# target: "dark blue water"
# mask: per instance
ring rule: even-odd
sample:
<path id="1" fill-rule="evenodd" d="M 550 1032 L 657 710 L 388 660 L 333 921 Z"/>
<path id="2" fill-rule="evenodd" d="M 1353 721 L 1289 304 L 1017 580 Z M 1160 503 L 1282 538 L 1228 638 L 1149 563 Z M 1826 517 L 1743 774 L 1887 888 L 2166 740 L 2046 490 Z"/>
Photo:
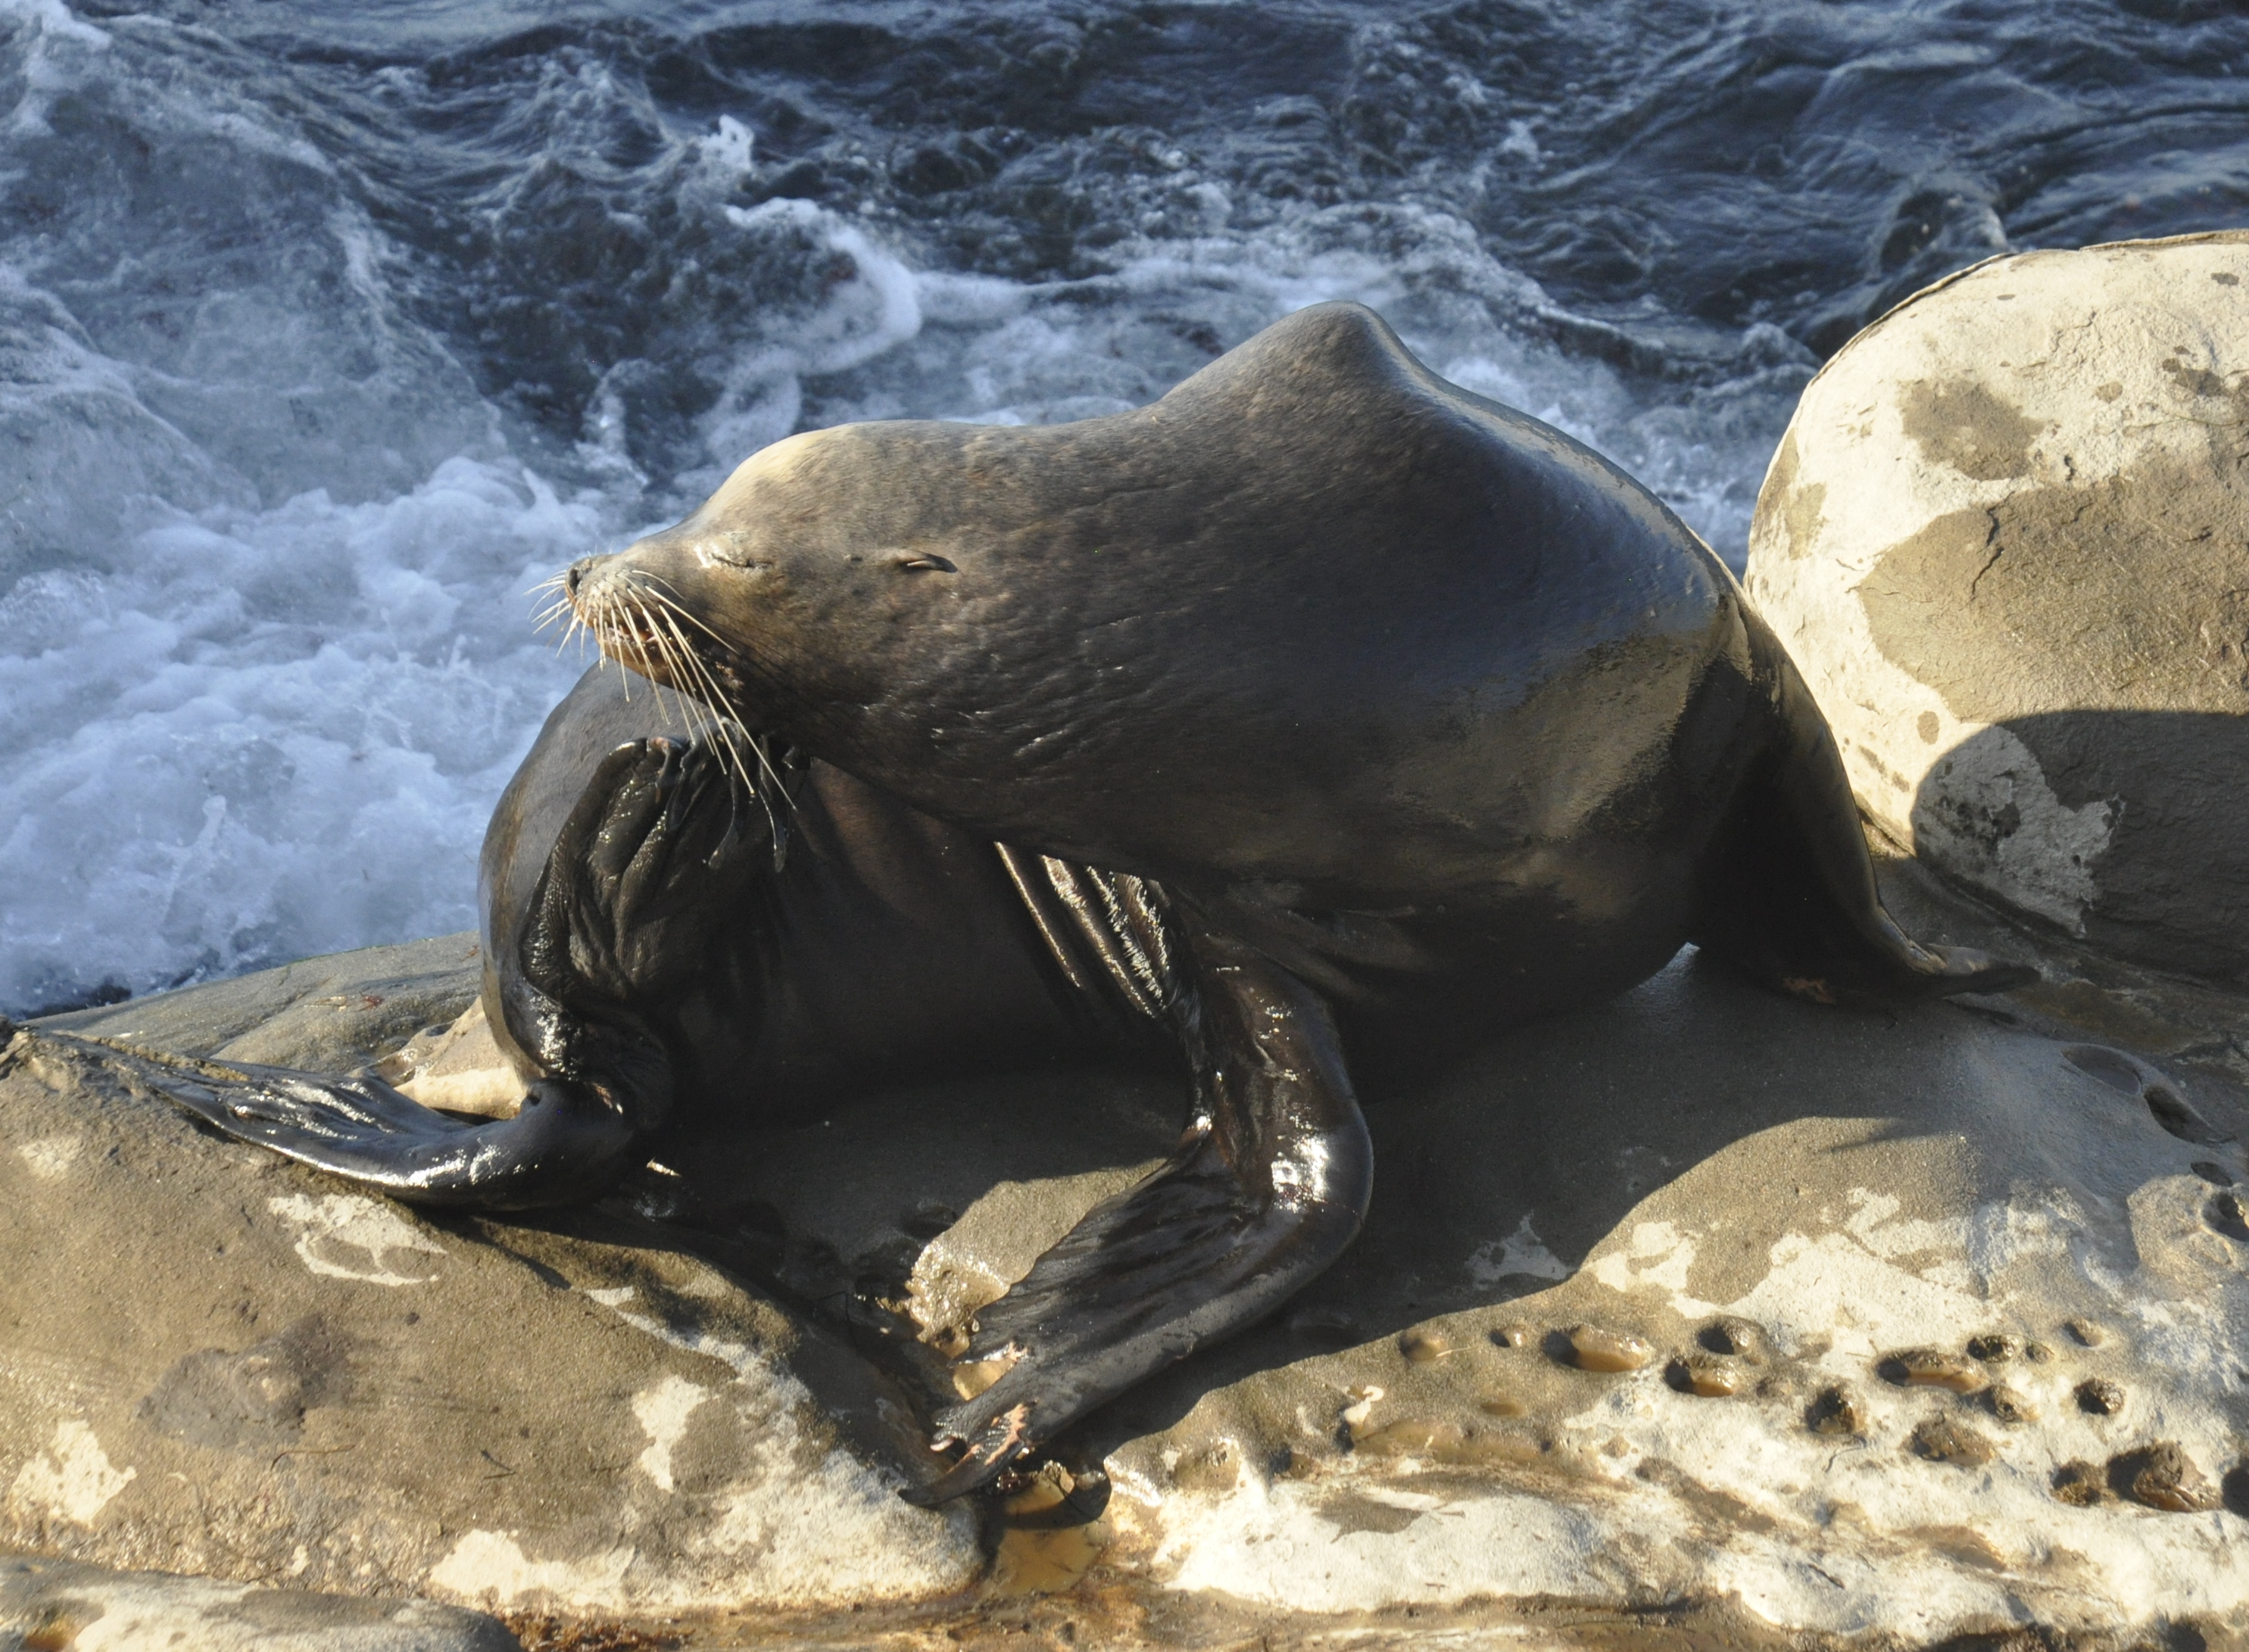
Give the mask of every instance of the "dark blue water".
<path id="1" fill-rule="evenodd" d="M 527 586 L 564 561 L 677 515 L 757 445 L 821 423 L 903 415 L 1046 422 L 1135 406 L 1291 308 L 1333 296 L 1373 303 L 1438 371 L 1560 424 L 1619 458 L 1737 560 L 1761 470 L 1805 380 L 1860 325 L 1932 278 L 1991 254 L 2249 223 L 2249 16 L 2203 0 L 1929 4 L 676 4 L 670 7 L 189 3 L 139 7 L 0 0 L 0 1007 L 15 1010 L 467 925 L 485 812 L 575 665 L 533 634 Z"/>

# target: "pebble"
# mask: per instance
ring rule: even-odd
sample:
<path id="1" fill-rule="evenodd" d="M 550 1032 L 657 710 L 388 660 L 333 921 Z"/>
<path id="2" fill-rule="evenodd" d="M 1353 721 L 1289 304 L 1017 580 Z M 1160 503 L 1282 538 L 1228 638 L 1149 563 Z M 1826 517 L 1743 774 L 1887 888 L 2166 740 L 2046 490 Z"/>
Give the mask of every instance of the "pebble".
<path id="1" fill-rule="evenodd" d="M 1675 1359 L 1667 1369 L 1667 1380 L 1674 1388 L 1702 1397 L 1729 1397 L 1737 1394 L 1748 1386 L 1749 1379 L 1740 1368 L 1729 1361 L 1709 1354 L 1692 1354 Z"/>
<path id="2" fill-rule="evenodd" d="M 2064 1464 L 2056 1470 L 2052 1480 L 2053 1493 L 2057 1499 L 2074 1506 L 2088 1507 L 2101 1502 L 2105 1495 L 2105 1477 L 2101 1468 L 2082 1461 L 2074 1461 Z"/>
<path id="3" fill-rule="evenodd" d="M 1654 1358 L 1654 1347 L 1644 1339 L 1627 1333 L 1615 1333 L 1582 1325 L 1569 1333 L 1569 1343 L 1578 1368 L 1606 1374 L 1623 1373 L 1644 1368 Z"/>
<path id="4" fill-rule="evenodd" d="M 2080 1383 L 2074 1390 L 2080 1409 L 2090 1415 L 2112 1416 L 2121 1412 L 2126 1402 L 2126 1392 L 2118 1385 L 2106 1379 L 2092 1378 Z"/>
<path id="5" fill-rule="evenodd" d="M 2177 1443 L 2163 1441 L 2136 1452 L 2127 1454 L 2112 1462 L 2127 1473 L 2127 1486 L 2131 1498 L 2148 1507 L 2170 1512 L 2205 1512 L 2218 1507 L 2219 1495 Z"/>
<path id="6" fill-rule="evenodd" d="M 2090 1348 L 2102 1346 L 2108 1339 L 2105 1331 L 2095 1323 L 2081 1319 L 2074 1319 L 2067 1321 L 2063 1328 L 2080 1346 Z"/>
<path id="7" fill-rule="evenodd" d="M 1982 1466 L 1997 1457 L 1996 1449 L 1986 1436 L 1948 1416 L 1927 1419 L 1915 1428 L 1907 1444 L 1915 1454 L 1927 1460 L 1964 1467 Z"/>
<path id="8" fill-rule="evenodd" d="M 1512 1323 L 1495 1329 L 1490 1333 L 1492 1341 L 1497 1346 L 1513 1348 L 1519 1348 L 1529 1345 L 1533 1338 L 1529 1326 L 1517 1323 Z"/>
<path id="9" fill-rule="evenodd" d="M 1487 1395 L 1478 1402 L 1479 1409 L 1489 1416 L 1508 1418 L 1518 1417 L 1527 1415 L 1528 1409 L 1522 1401 L 1507 1395 Z"/>
<path id="10" fill-rule="evenodd" d="M 1822 1389 L 1805 1413 L 1805 1425 L 1813 1432 L 1827 1436 L 1854 1436 L 1866 1432 L 1866 1416 L 1855 1395 L 1847 1388 L 1839 1385 Z"/>
<path id="11" fill-rule="evenodd" d="M 1939 1387 L 1962 1395 L 1978 1391 L 1987 1385 L 1989 1379 L 1977 1365 L 1962 1357 L 1936 1349 L 1922 1347 L 1893 1353 L 1880 1362 L 1881 1374 L 1899 1386 Z"/>
<path id="12" fill-rule="evenodd" d="M 1429 1363 L 1447 1358 L 1455 1351 L 1448 1339 L 1436 1332 L 1415 1328 L 1406 1333 L 1400 1340 L 1400 1351 L 1406 1359 L 1413 1363 Z"/>
<path id="13" fill-rule="evenodd" d="M 1971 1339 L 1967 1345 L 1967 1353 L 1975 1359 L 1984 1363 L 2005 1363 L 2016 1358 L 2024 1352 L 2021 1339 L 2005 1333 L 1989 1333 Z"/>

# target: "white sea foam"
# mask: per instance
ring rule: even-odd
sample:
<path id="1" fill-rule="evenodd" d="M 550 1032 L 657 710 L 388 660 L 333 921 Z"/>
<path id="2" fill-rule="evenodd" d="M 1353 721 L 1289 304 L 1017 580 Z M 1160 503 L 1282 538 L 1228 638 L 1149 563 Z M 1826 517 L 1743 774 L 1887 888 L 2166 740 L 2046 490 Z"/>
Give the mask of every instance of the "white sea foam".
<path id="1" fill-rule="evenodd" d="M 470 926 L 477 849 L 492 800 L 576 668 L 531 632 L 526 587 L 557 565 L 602 544 L 603 513 L 593 501 L 565 501 L 519 467 L 457 458 L 408 496 L 341 507 L 315 492 L 268 511 L 217 509 L 144 528 L 115 572 L 51 570 L 26 575 L 0 603 L 0 853 L 10 895 L 0 912 L 0 1002 L 23 1009 L 110 981 L 136 991 L 312 953 Z"/>

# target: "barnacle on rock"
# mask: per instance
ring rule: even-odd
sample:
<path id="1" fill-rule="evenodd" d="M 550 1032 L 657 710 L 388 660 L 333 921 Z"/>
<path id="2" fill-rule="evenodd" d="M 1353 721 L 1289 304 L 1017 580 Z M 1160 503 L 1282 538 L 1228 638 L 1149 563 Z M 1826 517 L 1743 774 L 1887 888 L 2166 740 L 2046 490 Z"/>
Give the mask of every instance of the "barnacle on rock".
<path id="1" fill-rule="evenodd" d="M 1763 1363 L 1771 1354 L 1770 1340 L 1763 1328 L 1752 1321 L 1735 1316 L 1726 1316 L 1703 1327 L 1697 1339 L 1702 1347 L 1711 1354 L 1741 1359 L 1752 1363 Z"/>
<path id="2" fill-rule="evenodd" d="M 2206 1512 L 2219 1506 L 2219 1493 L 2177 1442 L 2161 1442 L 2113 1458 L 2110 1466 L 2111 1484 L 2144 1506 L 2171 1512 Z"/>
<path id="3" fill-rule="evenodd" d="M 1984 1392 L 1982 1397 L 1986 1409 L 1999 1421 L 2012 1424 L 2035 1420 L 2039 1414 L 2038 1407 L 2020 1392 L 2005 1384 L 1995 1384 Z"/>
<path id="4" fill-rule="evenodd" d="M 2098 1504 L 2105 1495 L 2105 1476 L 2100 1468 L 2081 1460 L 2067 1463 L 2055 1470 L 2051 1483 L 2055 1498 L 2074 1506 L 2085 1507 Z"/>

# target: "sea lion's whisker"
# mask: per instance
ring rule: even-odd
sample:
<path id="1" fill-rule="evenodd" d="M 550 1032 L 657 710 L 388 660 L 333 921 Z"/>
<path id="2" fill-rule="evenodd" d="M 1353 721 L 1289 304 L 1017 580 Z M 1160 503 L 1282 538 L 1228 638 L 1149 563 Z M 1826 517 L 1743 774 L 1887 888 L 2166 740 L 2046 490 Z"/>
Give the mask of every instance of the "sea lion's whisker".
<path id="1" fill-rule="evenodd" d="M 698 628 L 722 646 L 727 646 L 726 638 L 673 594 L 662 588 L 670 583 L 660 575 L 644 575 L 649 593 L 668 610 Z"/>
<path id="2" fill-rule="evenodd" d="M 764 799 L 767 794 L 744 762 L 732 737 L 738 730 L 757 759 L 760 775 L 792 810 L 794 800 L 762 740 L 749 732 L 732 697 L 719 682 L 714 671 L 689 639 L 681 624 L 682 619 L 693 620 L 675 600 L 644 585 L 642 591 L 658 604 L 653 617 L 660 620 L 677 649 L 682 671 L 718 719 L 716 730 L 744 786 Z"/>
<path id="3" fill-rule="evenodd" d="M 756 783 L 734 742 L 732 730 L 740 723 L 729 698 L 721 691 L 707 665 L 694 650 L 671 612 L 667 607 L 657 614 L 682 665 L 681 675 L 698 686 L 698 695 L 711 711 L 712 732 L 739 781 L 747 789 L 757 791 Z M 778 785 L 779 778 L 759 751 L 762 767 Z"/>
<path id="4" fill-rule="evenodd" d="M 750 778 L 724 723 L 705 702 L 699 689 L 700 665 L 674 627 L 664 623 L 664 617 L 636 601 L 633 612 L 643 645 L 652 649 L 657 665 L 679 707 L 679 714 L 694 741 L 710 745 L 719 752 L 721 763 L 747 786 Z"/>

